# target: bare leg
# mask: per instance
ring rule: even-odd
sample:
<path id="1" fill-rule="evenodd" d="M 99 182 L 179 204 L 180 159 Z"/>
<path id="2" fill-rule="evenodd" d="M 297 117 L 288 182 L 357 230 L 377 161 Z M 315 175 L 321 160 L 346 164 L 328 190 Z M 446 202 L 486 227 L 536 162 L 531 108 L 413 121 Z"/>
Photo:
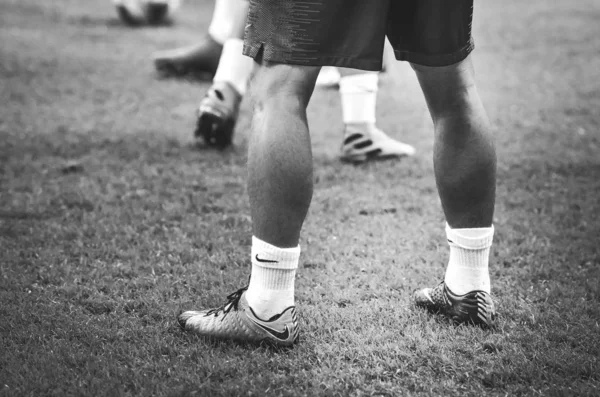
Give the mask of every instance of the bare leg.
<path id="1" fill-rule="evenodd" d="M 496 159 L 494 143 L 487 116 L 478 94 L 474 79 L 474 72 L 471 60 L 467 58 L 462 62 L 446 67 L 435 68 L 413 65 L 424 93 L 435 126 L 434 165 L 436 181 L 442 205 L 449 225 L 454 228 L 474 228 L 491 226 L 494 212 L 496 176 Z"/>
<path id="2" fill-rule="evenodd" d="M 249 285 L 228 296 L 228 303 L 222 308 L 209 311 L 187 311 L 177 317 L 182 328 L 207 336 L 248 341 L 268 340 L 277 344 L 290 345 L 298 338 L 298 325 L 294 303 L 294 283 L 300 254 L 299 235 L 311 201 L 313 186 L 313 171 L 311 147 L 306 115 L 306 111 L 320 68 L 269 63 L 263 61 L 258 67 L 250 91 L 255 100 L 251 139 L 248 157 L 248 188 L 253 226 L 252 250 L 251 254 L 252 270 Z"/>
<path id="3" fill-rule="evenodd" d="M 281 248 L 294 247 L 298 245 L 300 231 L 311 201 L 313 188 L 312 156 L 310 140 L 306 116 L 306 110 L 320 68 L 267 63 L 265 62 L 258 67 L 252 84 L 255 101 L 254 116 L 248 158 L 248 190 L 252 214 L 254 235 L 264 241 Z"/>

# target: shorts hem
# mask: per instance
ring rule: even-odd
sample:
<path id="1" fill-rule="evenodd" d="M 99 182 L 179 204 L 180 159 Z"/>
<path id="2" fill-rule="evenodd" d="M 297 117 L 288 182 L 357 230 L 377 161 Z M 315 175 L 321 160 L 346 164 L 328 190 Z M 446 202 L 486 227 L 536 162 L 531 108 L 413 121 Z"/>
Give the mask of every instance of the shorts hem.
<path id="1" fill-rule="evenodd" d="M 424 66 L 437 67 L 449 66 L 462 61 L 474 50 L 474 44 L 472 41 L 461 49 L 455 52 L 447 54 L 427 54 L 398 50 L 394 50 L 394 54 L 397 60 L 404 61 Z"/>
<path id="2" fill-rule="evenodd" d="M 261 43 L 259 44 L 245 44 L 243 48 L 243 54 L 257 60 L 257 58 L 270 62 L 306 66 L 332 66 L 372 71 L 380 71 L 382 68 L 382 60 L 373 60 L 348 57 L 337 55 L 329 55 L 319 54 L 312 57 L 303 56 L 300 58 L 294 58 L 294 54 L 289 52 L 278 51 L 268 44 Z"/>

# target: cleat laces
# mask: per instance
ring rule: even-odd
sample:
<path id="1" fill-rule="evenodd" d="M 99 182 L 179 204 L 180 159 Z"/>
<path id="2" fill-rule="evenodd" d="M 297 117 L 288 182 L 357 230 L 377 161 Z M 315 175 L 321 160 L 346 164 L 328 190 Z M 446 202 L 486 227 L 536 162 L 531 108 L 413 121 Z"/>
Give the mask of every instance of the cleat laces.
<path id="1" fill-rule="evenodd" d="M 220 307 L 209 310 L 205 315 L 207 317 L 214 314 L 214 317 L 219 317 L 219 314 L 223 314 L 221 321 L 225 318 L 228 313 L 233 309 L 237 312 L 239 302 L 242 295 L 247 290 L 248 286 L 245 286 L 227 296 L 227 302 Z"/>

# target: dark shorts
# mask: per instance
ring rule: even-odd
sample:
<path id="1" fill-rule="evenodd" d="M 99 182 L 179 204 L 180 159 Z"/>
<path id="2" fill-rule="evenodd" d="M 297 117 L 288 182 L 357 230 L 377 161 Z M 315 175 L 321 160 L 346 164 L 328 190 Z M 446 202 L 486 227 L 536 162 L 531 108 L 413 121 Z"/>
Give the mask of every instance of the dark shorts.
<path id="1" fill-rule="evenodd" d="M 394 49 L 396 59 L 427 66 L 447 66 L 463 60 L 474 48 L 471 32 L 473 9 L 473 0 L 250 0 L 250 5 L 244 40 L 244 54 L 257 60 L 262 59 L 273 62 L 311 66 L 335 66 L 369 70 L 380 70 L 382 65 L 383 47 L 386 34 Z"/>

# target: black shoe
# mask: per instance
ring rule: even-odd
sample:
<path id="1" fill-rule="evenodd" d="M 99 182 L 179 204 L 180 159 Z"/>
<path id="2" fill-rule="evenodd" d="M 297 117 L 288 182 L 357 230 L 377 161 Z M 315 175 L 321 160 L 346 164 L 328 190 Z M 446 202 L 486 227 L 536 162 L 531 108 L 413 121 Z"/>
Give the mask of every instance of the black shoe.
<path id="1" fill-rule="evenodd" d="M 494 304 L 489 293 L 482 291 L 472 291 L 460 296 L 454 294 L 443 282 L 434 288 L 426 288 L 416 291 L 414 295 L 414 301 L 416 306 L 426 309 L 430 312 L 441 314 L 451 319 L 456 323 L 468 323 L 485 327 L 489 327 L 493 326 L 496 316 Z"/>
<path id="2" fill-rule="evenodd" d="M 206 75 L 214 75 L 218 66 L 223 46 L 207 35 L 205 39 L 200 43 L 196 45 L 168 50 L 156 52 L 153 57 L 155 68 L 162 77 L 180 77 L 187 76 L 206 77 Z"/>
<path id="3" fill-rule="evenodd" d="M 206 145 L 222 149 L 231 145 L 240 105 L 242 97 L 232 85 L 226 82 L 216 82 L 209 90 L 204 98 L 199 105 L 196 129 L 194 135 L 197 140 L 202 139 Z"/>

